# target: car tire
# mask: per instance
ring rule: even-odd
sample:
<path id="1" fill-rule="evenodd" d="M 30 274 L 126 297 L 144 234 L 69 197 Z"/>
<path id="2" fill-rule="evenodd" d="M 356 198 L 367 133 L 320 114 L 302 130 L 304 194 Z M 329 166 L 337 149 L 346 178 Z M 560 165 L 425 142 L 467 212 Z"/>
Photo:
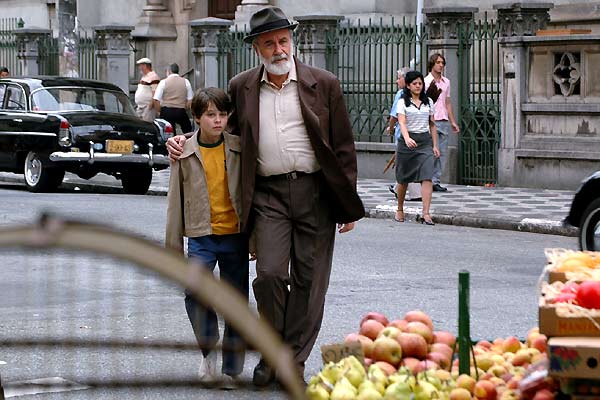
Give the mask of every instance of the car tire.
<path id="1" fill-rule="evenodd" d="M 24 161 L 24 178 L 25 184 L 28 190 L 35 193 L 54 191 L 63 181 L 65 172 L 63 169 L 49 166 L 50 162 L 47 157 L 37 152 L 30 151 L 27 155 Z"/>
<path id="2" fill-rule="evenodd" d="M 579 236 L 579 242 L 581 250 L 594 251 L 600 251 L 600 197 L 590 203 L 584 212 L 580 223 Z"/>
<path id="3" fill-rule="evenodd" d="M 122 173 L 121 178 L 123 190 L 126 194 L 132 194 L 141 195 L 146 194 L 150 186 L 152 179 L 152 172 L 153 172 L 151 168 L 146 168 L 142 169 L 133 169 Z"/>

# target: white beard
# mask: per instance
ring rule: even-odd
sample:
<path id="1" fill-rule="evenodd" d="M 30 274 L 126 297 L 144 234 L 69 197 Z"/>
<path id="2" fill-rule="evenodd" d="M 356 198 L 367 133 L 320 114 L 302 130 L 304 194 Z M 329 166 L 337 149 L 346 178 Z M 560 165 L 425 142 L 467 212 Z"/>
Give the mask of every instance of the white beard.
<path id="1" fill-rule="evenodd" d="M 259 52 L 259 57 L 265 68 L 268 72 L 274 75 L 285 75 L 289 73 L 292 67 L 292 63 L 290 59 L 291 56 L 288 56 L 284 54 L 278 56 L 274 56 L 269 60 L 265 59 Z M 290 54 L 294 53 L 293 43 L 290 47 Z M 285 59 L 285 62 L 279 62 L 275 63 L 275 61 Z"/>

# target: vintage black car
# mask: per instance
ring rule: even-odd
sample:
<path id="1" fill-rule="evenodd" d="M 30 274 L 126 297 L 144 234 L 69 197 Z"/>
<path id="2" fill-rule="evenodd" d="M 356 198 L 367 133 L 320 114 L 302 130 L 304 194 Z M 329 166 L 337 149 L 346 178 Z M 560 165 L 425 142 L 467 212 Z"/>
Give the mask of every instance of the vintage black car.
<path id="1" fill-rule="evenodd" d="M 145 194 L 151 184 L 152 170 L 166 169 L 169 165 L 165 144 L 168 137 L 173 134 L 172 126 L 163 120 L 148 122 L 137 117 L 128 97 L 118 86 L 98 81 L 58 77 L 0 78 L 0 170 L 24 174 L 24 180 L 28 189 L 34 192 L 51 191 L 60 185 L 66 171 L 77 174 L 81 178 L 88 179 L 99 173 L 110 174 L 121 180 L 125 193 Z"/>
<path id="2" fill-rule="evenodd" d="M 600 171 L 597 172 L 585 179 L 576 193 L 568 216 L 566 222 L 574 226 L 579 228 L 579 242 L 581 250 L 600 251 Z"/>

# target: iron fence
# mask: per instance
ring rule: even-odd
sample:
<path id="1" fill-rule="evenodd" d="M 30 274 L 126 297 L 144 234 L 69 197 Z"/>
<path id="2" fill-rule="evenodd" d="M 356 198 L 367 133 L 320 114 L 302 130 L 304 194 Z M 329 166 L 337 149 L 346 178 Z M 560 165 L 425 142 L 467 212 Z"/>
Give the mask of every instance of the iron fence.
<path id="1" fill-rule="evenodd" d="M 498 44 L 499 30 L 498 24 L 486 16 L 482 20 L 459 26 L 459 62 L 461 67 L 459 71 L 459 98 L 460 110 L 459 121 L 461 125 L 461 131 L 459 143 L 459 183 L 477 185 L 494 184 L 497 180 L 498 151 L 500 142 L 500 99 L 501 87 L 500 64 L 500 49 Z"/>
<path id="2" fill-rule="evenodd" d="M 333 57 L 334 72 L 340 80 L 355 135 L 357 141 L 380 142 L 394 140 L 384 132 L 394 96 L 398 89 L 396 83 L 396 71 L 402 67 L 409 67 L 422 70 L 426 65 L 427 51 L 427 35 L 425 30 L 418 27 L 416 22 L 410 22 L 405 18 L 398 22 L 392 18 L 389 22 L 382 19 L 375 23 L 370 19 L 364 26 L 359 19 L 355 25 L 340 26 L 329 35 L 327 45 L 329 57 Z"/>
<path id="3" fill-rule="evenodd" d="M 241 30 L 236 26 L 233 31 L 225 32 L 219 35 L 218 42 L 219 53 L 218 54 L 218 70 L 219 88 L 227 89 L 229 80 L 240 72 L 254 67 L 259 64 L 259 60 L 251 44 L 245 43 L 242 39 L 248 34 L 245 25 Z"/>
<path id="4" fill-rule="evenodd" d="M 77 51 L 79 70 L 79 77 L 87 79 L 97 79 L 97 60 L 96 51 L 98 47 L 97 45 L 97 41 L 93 32 L 82 31 L 77 34 Z"/>
<path id="5" fill-rule="evenodd" d="M 18 51 L 16 39 L 14 34 L 14 30 L 23 25 L 23 21 L 16 18 L 0 18 L 0 66 L 8 68 L 11 75 L 20 75 L 20 64 L 18 60 Z"/>

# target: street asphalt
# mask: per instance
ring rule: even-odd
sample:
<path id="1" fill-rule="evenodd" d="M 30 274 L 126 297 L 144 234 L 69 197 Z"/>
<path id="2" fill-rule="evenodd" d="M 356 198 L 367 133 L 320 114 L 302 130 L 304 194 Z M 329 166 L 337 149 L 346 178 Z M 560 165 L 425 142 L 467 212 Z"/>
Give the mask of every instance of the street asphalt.
<path id="1" fill-rule="evenodd" d="M 434 192 L 431 210 L 432 217 L 436 223 L 451 225 L 541 233 L 570 236 L 576 236 L 578 230 L 562 223 L 569 211 L 574 195 L 574 191 L 521 188 L 448 185 L 448 192 Z M 393 219 L 397 206 L 397 201 L 389 190 L 389 186 L 393 183 L 393 176 L 389 173 L 386 179 L 376 179 L 358 178 L 357 190 L 365 206 L 367 217 L 374 218 Z M 103 174 L 99 174 L 88 181 L 83 179 L 67 172 L 61 188 L 82 191 L 113 193 L 122 193 L 121 182 L 113 177 Z M 154 172 L 149 194 L 165 197 L 168 191 L 169 169 Z M 420 201 L 406 201 L 404 207 L 406 218 L 414 221 L 418 215 L 422 215 L 422 206 Z M 23 175 L 0 172 L 0 182 L 15 183 L 23 183 Z"/>
<path id="2" fill-rule="evenodd" d="M 359 222 L 354 231 L 338 237 L 322 330 L 306 368 L 306 378 L 318 371 L 321 364 L 319 346 L 339 342 L 348 333 L 357 331 L 361 316 L 370 311 L 382 312 L 392 319 L 400 318 L 409 310 L 420 309 L 430 314 L 437 329 L 457 332 L 457 280 L 459 270 L 471 272 L 471 330 L 473 339 L 503 337 L 513 335 L 524 338 L 528 330 L 537 325 L 537 281 L 545 264 L 544 247 L 576 248 L 576 239 L 569 237 L 441 225 L 431 227 L 409 222 L 400 224 L 388 219 L 366 219 Z M 181 290 L 175 285 L 106 256 L 41 250 L 36 252 L 11 249 L 0 251 L 0 263 L 3 269 L 0 284 L 0 339 L 61 336 L 169 341 L 193 343 L 194 339 L 185 312 Z M 0 375 L 10 397 L 16 394 L 10 383 L 37 378 L 60 378 L 83 384 L 90 378 L 155 379 L 162 377 L 192 378 L 198 369 L 199 354 L 183 351 L 141 352 L 94 349 L 60 350 L 0 348 Z M 42 211 L 51 211 L 88 222 L 102 222 L 162 243 L 165 228 L 166 198 L 159 196 L 131 196 L 119 194 L 84 193 L 65 188 L 54 194 L 31 194 L 18 184 L 0 184 L 0 228 L 33 223 Z M 119 398 L 128 399 L 284 399 L 283 393 L 274 389 L 259 391 L 247 389 L 230 392 L 202 389 L 149 388 L 141 390 L 91 389 L 83 387 L 78 391 L 27 396 L 22 398 L 43 399 Z M 249 354 L 242 377 L 248 382 L 258 356 Z M 255 271 L 251 265 L 251 280 Z"/>

